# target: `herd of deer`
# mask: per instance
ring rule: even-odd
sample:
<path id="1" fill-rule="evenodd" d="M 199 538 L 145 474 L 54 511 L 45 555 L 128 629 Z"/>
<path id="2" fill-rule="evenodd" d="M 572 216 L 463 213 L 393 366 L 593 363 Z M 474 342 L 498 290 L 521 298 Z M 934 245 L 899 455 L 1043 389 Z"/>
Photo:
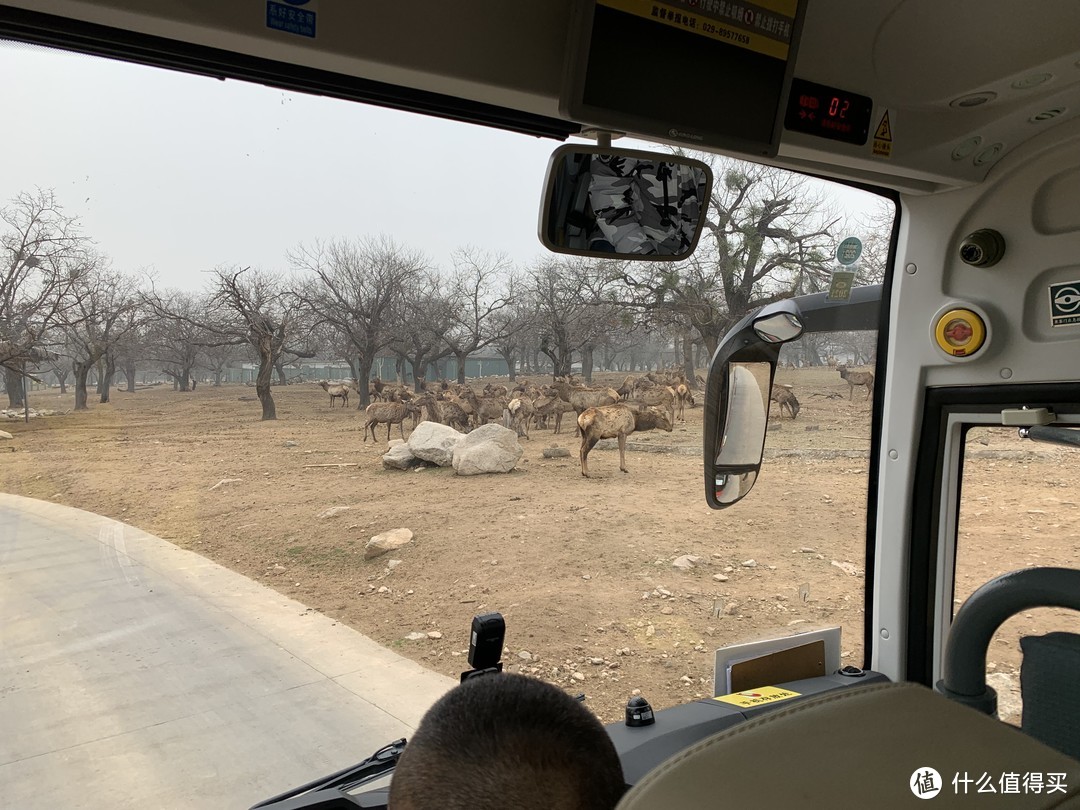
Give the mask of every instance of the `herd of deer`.
<path id="1" fill-rule="evenodd" d="M 397 424 L 402 439 L 404 419 L 412 417 L 413 428 L 422 419 L 448 425 L 465 432 L 488 422 L 502 422 L 521 436 L 529 438 L 530 429 L 551 427 L 556 434 L 561 431 L 563 414 L 573 412 L 582 438 L 580 454 L 582 474 L 588 476 L 587 455 L 601 438 L 615 438 L 619 440 L 620 468 L 625 473 L 625 438 L 631 433 L 654 429 L 671 431 L 675 421 L 685 421 L 685 406 L 696 404 L 685 376 L 677 372 L 651 372 L 640 377 L 627 376 L 619 388 L 585 386 L 573 377 L 559 378 L 544 386 L 522 381 L 513 387 L 488 384 L 479 395 L 472 387 L 443 381 L 431 384 L 421 381 L 421 392 L 410 391 L 405 385 L 388 383 L 376 377 L 372 379 L 370 388 L 374 402 L 365 409 L 364 442 L 370 433 L 374 442 L 376 425 L 387 424 L 387 441 L 393 424 Z M 351 392 L 358 391 L 355 381 L 343 383 L 318 383 L 329 395 L 331 408 L 339 398 L 345 408 Z"/>
<path id="2" fill-rule="evenodd" d="M 631 433 L 657 429 L 671 431 L 676 421 L 685 421 L 684 407 L 696 405 L 689 384 L 680 372 L 651 372 L 640 377 L 627 376 L 619 388 L 585 386 L 573 377 L 559 378 L 544 386 L 520 381 L 515 387 L 487 384 L 480 395 L 472 387 L 441 380 L 431 385 L 421 380 L 420 392 L 373 377 L 370 388 L 374 401 L 365 410 L 364 442 L 370 432 L 373 442 L 377 425 L 387 425 L 387 441 L 395 423 L 403 440 L 405 419 L 411 416 L 413 428 L 422 418 L 467 432 L 480 425 L 498 421 L 517 431 L 518 435 L 529 439 L 530 428 L 552 427 L 555 434 L 560 433 L 563 415 L 574 411 L 581 440 L 580 457 L 582 475 L 589 477 L 587 456 L 600 439 L 617 438 L 620 452 L 620 470 L 625 472 L 625 439 Z M 791 385 L 774 384 L 769 399 L 778 404 L 781 414 L 796 418 L 801 408 Z M 849 386 L 849 402 L 856 386 L 866 386 L 868 399 L 873 393 L 874 375 L 869 372 L 855 372 L 840 364 L 836 369 Z M 323 381 L 318 384 L 329 394 L 331 408 L 339 398 L 346 407 L 351 392 L 358 390 L 355 381 L 334 384 Z"/>

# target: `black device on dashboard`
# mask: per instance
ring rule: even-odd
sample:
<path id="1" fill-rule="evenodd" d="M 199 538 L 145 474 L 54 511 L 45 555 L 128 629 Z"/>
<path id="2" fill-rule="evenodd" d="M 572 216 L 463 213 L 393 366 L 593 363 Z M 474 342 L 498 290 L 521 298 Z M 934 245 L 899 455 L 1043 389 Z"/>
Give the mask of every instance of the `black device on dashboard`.
<path id="1" fill-rule="evenodd" d="M 489 674 L 501 672 L 504 667 L 500 660 L 504 646 L 505 632 L 505 619 L 498 611 L 474 615 L 471 627 L 468 661 L 472 669 L 461 674 L 461 683 L 471 678 Z"/>

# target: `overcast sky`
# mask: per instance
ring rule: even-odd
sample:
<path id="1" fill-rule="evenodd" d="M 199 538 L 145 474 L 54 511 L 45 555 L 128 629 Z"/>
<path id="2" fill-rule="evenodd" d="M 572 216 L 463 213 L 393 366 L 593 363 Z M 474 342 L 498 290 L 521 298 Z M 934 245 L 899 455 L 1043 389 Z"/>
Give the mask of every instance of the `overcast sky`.
<path id="1" fill-rule="evenodd" d="M 84 229 L 122 272 L 154 271 L 162 285 L 196 290 L 204 285 L 204 272 L 221 263 L 287 270 L 285 252 L 303 240 L 383 234 L 424 251 L 434 262 L 447 266 L 454 248 L 471 245 L 505 253 L 522 265 L 544 253 L 535 233 L 547 157 L 560 142 L 348 102 L 290 93 L 235 81 L 222 81 L 28 46 L 0 43 L 0 101 L 4 166 L 0 179 L 0 203 L 36 186 L 54 189 L 66 212 L 80 217 Z M 871 196 L 845 188 L 840 199 L 851 214 L 870 204 Z"/>

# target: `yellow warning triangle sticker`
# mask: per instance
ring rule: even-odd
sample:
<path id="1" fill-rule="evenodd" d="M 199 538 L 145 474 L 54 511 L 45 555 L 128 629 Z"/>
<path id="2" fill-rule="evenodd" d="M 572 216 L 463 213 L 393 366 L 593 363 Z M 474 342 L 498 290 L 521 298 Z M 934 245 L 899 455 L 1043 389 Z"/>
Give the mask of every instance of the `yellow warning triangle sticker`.
<path id="1" fill-rule="evenodd" d="M 874 134 L 874 140 L 892 141 L 891 127 L 889 119 L 889 112 L 886 110 Z"/>

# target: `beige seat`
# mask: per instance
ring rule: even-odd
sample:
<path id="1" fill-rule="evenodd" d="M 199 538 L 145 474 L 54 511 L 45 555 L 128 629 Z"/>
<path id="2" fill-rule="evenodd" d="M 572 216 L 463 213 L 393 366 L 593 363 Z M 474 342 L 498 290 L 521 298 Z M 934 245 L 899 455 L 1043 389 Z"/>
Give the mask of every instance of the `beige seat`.
<path id="1" fill-rule="evenodd" d="M 708 738 L 669 759 L 648 774 L 623 797 L 616 810 L 723 810 L 727 808 L 910 808 L 914 807 L 1027 808 L 1080 808 L 1080 763 L 1042 744 L 1017 730 L 915 684 L 885 684 L 848 689 L 789 705 Z M 924 804 L 911 790 L 916 772 L 924 773 L 930 767 L 941 775 L 941 792 Z M 1024 776 L 1038 773 L 1044 786 L 1042 793 L 1024 792 Z M 1048 793 L 1045 786 L 1052 780 L 1066 785 L 1066 792 Z M 1002 794 L 1003 787 L 1012 787 L 1009 774 L 1016 774 L 1019 794 Z M 965 777 L 971 779 L 964 796 L 962 780 L 953 785 L 954 776 Z M 991 780 L 997 795 L 977 792 Z"/>

